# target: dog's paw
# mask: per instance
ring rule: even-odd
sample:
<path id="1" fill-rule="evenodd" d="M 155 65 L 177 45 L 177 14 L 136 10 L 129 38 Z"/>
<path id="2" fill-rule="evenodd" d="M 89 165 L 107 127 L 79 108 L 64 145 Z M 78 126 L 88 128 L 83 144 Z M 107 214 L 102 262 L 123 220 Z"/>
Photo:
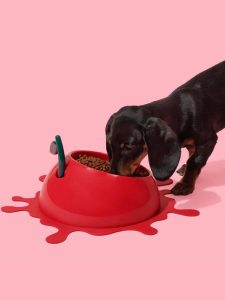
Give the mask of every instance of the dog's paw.
<path id="1" fill-rule="evenodd" d="M 171 189 L 171 193 L 175 195 L 187 195 L 193 192 L 194 191 L 194 187 L 183 182 L 179 182 Z"/>
<path id="2" fill-rule="evenodd" d="M 182 168 L 179 168 L 176 172 L 182 176 L 185 174 L 186 168 L 186 164 L 184 164 L 180 167 Z"/>

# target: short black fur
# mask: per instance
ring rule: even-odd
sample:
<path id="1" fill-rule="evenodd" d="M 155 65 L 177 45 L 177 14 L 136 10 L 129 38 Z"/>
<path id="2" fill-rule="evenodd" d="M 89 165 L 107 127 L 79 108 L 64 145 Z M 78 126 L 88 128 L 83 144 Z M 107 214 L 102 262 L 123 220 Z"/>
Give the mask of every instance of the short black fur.
<path id="1" fill-rule="evenodd" d="M 175 90 L 167 97 L 150 103 L 138 106 L 129 106 L 123 107 L 111 116 L 106 125 L 106 147 L 111 163 L 111 172 L 115 174 L 126 175 L 133 175 L 135 169 L 144 155 L 148 154 L 149 163 L 155 178 L 159 180 L 164 180 L 170 177 L 176 169 L 180 159 L 181 148 L 185 147 L 189 150 L 190 156 L 187 162 L 184 175 L 180 182 L 175 185 L 172 189 L 172 193 L 185 195 L 193 192 L 196 179 L 206 163 L 214 148 L 217 141 L 217 132 L 221 130 L 225 127 L 225 60 L 211 68 L 199 74 Z"/>

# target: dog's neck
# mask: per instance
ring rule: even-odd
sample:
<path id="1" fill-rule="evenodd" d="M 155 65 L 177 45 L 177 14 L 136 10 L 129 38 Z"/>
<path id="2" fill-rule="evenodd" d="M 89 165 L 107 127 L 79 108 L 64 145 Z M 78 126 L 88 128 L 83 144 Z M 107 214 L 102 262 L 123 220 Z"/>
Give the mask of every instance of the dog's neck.
<path id="1" fill-rule="evenodd" d="M 174 110 L 176 110 L 176 108 L 172 106 L 169 98 L 169 97 L 167 97 L 141 106 L 145 111 L 145 116 L 144 118 L 146 122 L 149 117 L 154 117 L 159 118 L 166 122 L 168 126 L 170 126 L 173 130 L 174 132 L 178 133 L 179 131 L 179 123 L 174 121 Z M 172 112 L 173 110 L 173 114 Z M 176 125 L 177 123 L 177 127 Z"/>

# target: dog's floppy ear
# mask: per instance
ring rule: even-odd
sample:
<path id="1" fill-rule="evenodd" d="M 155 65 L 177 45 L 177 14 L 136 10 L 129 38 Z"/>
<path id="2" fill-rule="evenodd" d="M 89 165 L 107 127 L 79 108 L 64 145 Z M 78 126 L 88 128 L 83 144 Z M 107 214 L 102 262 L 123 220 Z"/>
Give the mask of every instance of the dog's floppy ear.
<path id="1" fill-rule="evenodd" d="M 144 137 L 148 150 L 148 157 L 150 166 L 154 176 L 158 180 L 164 180 L 169 178 L 174 172 L 179 162 L 181 154 L 181 150 L 179 146 L 177 136 L 173 130 L 162 120 L 154 117 L 150 117 L 147 121 L 144 127 Z"/>

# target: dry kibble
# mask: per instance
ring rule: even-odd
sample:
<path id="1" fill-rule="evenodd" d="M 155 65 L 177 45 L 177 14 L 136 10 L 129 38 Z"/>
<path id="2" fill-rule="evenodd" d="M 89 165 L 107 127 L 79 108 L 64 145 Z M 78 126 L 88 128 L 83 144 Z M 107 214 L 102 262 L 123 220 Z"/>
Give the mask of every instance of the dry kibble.
<path id="1" fill-rule="evenodd" d="M 78 162 L 89 167 L 91 167 L 97 170 L 100 170 L 105 172 L 109 172 L 110 167 L 110 163 L 109 161 L 105 161 L 97 157 L 91 156 L 84 154 L 79 154 L 77 158 L 75 158 Z M 144 177 L 149 175 L 148 171 L 146 171 L 143 167 L 139 166 L 137 170 L 135 172 L 133 176 L 136 177 Z"/>
<path id="2" fill-rule="evenodd" d="M 95 169 L 104 171 L 108 172 L 110 167 L 110 163 L 99 158 L 91 156 L 87 156 L 86 154 L 79 154 L 77 159 L 76 160 L 81 163 L 90 167 L 95 168 Z"/>

